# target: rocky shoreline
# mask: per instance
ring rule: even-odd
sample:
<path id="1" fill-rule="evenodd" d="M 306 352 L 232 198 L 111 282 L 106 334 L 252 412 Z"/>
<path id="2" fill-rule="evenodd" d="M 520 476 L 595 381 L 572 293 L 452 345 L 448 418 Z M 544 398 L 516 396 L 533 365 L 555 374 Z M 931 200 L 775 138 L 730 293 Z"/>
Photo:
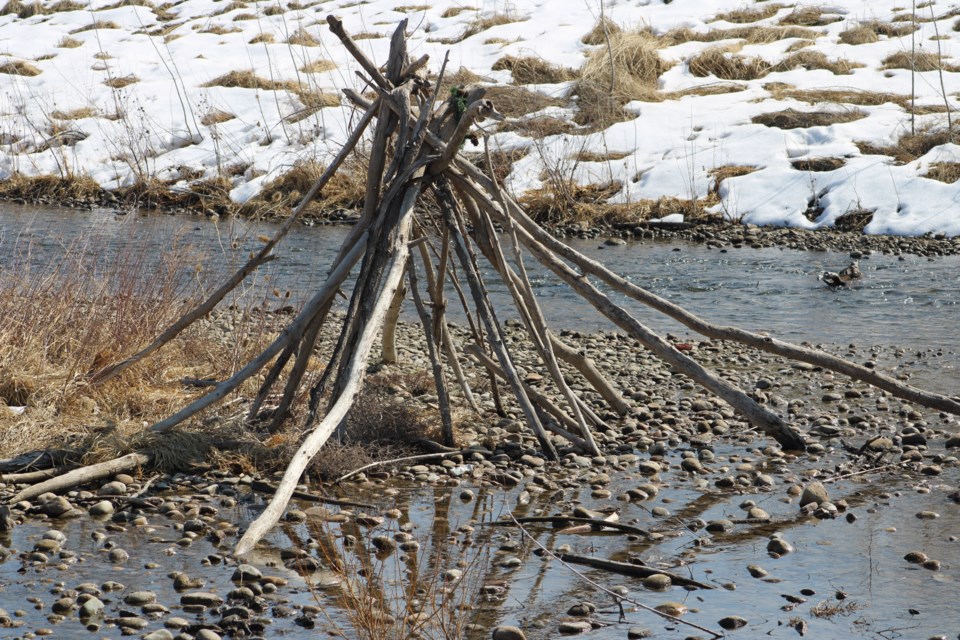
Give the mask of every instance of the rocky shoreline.
<path id="1" fill-rule="evenodd" d="M 591 357 L 624 389 L 632 411 L 619 420 L 585 384 L 573 383 L 608 424 L 595 434 L 603 456 L 587 457 L 559 439 L 561 461 L 545 461 L 515 407 L 498 417 L 489 389 L 479 393 L 484 419 L 465 421 L 458 433 L 460 450 L 431 461 L 374 468 L 328 490 L 361 506 L 321 506 L 304 499 L 290 506 L 283 527 L 320 527 L 339 541 L 341 553 L 358 545 L 379 556 L 415 557 L 417 549 L 438 544 L 436 531 L 419 526 L 408 502 L 410 493 L 426 486 L 465 506 L 493 493 L 511 501 L 515 515 L 583 517 L 598 521 L 618 512 L 639 514 L 616 521 L 645 531 L 623 536 L 624 548 L 649 554 L 692 530 L 701 542 L 665 564 L 708 559 L 699 550 L 741 539 L 757 539 L 775 559 L 794 552 L 801 525 L 842 518 L 852 525 L 874 498 L 871 483 L 903 484 L 942 497 L 943 509 L 955 509 L 960 493 L 946 494 L 957 477 L 960 433 L 955 417 L 919 409 L 879 391 L 803 364 L 792 364 L 741 346 L 669 337 L 700 360 L 788 419 L 809 438 L 806 452 L 786 452 L 756 432 L 720 400 L 710 397 L 622 334 L 563 335 Z M 21 600 L 5 597 L 0 623 L 22 638 L 62 635 L 82 625 L 92 635 L 137 635 L 148 640 L 270 637 L 282 629 L 333 629 L 322 613 L 323 594 L 312 606 L 304 598 L 318 597 L 295 575 L 303 573 L 333 584 L 343 580 L 317 535 L 262 550 L 252 564 L 239 564 L 228 555 L 250 511 L 261 508 L 262 496 L 253 488 L 270 476 L 212 468 L 163 476 L 145 470 L 141 478 L 123 474 L 96 485 L 12 505 L 0 526 L 0 567 L 19 567 L 19 587 L 52 580 L 54 584 Z M 532 561 L 532 549 L 509 534 L 493 533 L 476 518 L 463 522 L 448 542 L 462 549 L 475 546 L 491 549 L 490 570 L 510 573 Z M 571 600 L 567 615 L 524 628 L 500 627 L 493 637 L 549 637 L 604 628 L 592 607 Z M 484 573 L 475 588 L 486 595 L 464 637 L 490 638 L 489 620 L 497 620 L 505 586 Z M 914 363 L 902 350 L 848 347 L 841 355 L 874 363 L 907 379 Z M 416 326 L 401 325 L 399 355 L 405 367 L 426 368 L 425 354 Z M 437 405 L 432 391 L 396 385 L 392 392 L 397 402 L 426 411 Z M 906 549 L 929 573 L 956 571 L 947 558 L 937 558 L 924 548 Z M 739 516 L 710 517 L 702 499 L 740 502 Z M 630 587 L 640 594 L 682 594 L 683 588 L 657 579 Z M 542 383 L 527 354 L 520 357 L 521 376 L 534 388 Z M 116 567 L 126 579 L 91 581 L 88 574 L 96 567 Z M 81 520 L 93 544 L 62 534 Z M 743 494 L 770 496 L 780 505 L 774 509 L 756 499 L 739 501 Z M 508 328 L 508 341 L 521 352 L 522 332 Z M 0 481 L 0 496 L 7 502 L 17 486 Z M 937 519 L 939 512 L 904 514 L 918 519 Z M 569 543 L 552 547 L 553 553 L 570 553 Z M 304 498 L 324 490 L 304 485 Z M 118 539 L 144 548 L 127 551 Z M 625 637 L 644 637 L 636 627 Z"/>

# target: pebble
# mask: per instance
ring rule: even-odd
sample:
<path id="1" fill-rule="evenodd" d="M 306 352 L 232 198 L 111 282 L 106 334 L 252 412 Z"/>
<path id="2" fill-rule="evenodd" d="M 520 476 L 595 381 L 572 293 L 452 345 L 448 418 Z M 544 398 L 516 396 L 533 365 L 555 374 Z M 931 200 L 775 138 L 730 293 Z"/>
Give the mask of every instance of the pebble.
<path id="1" fill-rule="evenodd" d="M 802 508 L 809 504 L 814 504 L 818 505 L 829 501 L 829 495 L 824 485 L 818 481 L 810 483 L 804 487 L 799 506 Z"/>
<path id="2" fill-rule="evenodd" d="M 738 629 L 747 625 L 748 621 L 740 616 L 732 615 L 720 619 L 718 623 L 720 627 L 726 630 L 733 630 Z"/>
<path id="3" fill-rule="evenodd" d="M 494 628 L 491 636 L 491 640 L 526 640 L 526 637 L 522 630 L 514 626 L 504 625 Z"/>
<path id="4" fill-rule="evenodd" d="M 593 627 L 589 621 L 564 621 L 559 624 L 558 632 L 563 635 L 573 635 L 591 631 Z"/>
<path id="5" fill-rule="evenodd" d="M 642 583 L 644 587 L 651 590 L 662 591 L 672 587 L 672 581 L 669 576 L 662 574 L 653 574 L 643 579 Z"/>
<path id="6" fill-rule="evenodd" d="M 686 605 L 676 602 L 666 602 L 656 606 L 655 609 L 661 612 L 675 617 L 679 617 L 687 613 L 688 609 Z"/>

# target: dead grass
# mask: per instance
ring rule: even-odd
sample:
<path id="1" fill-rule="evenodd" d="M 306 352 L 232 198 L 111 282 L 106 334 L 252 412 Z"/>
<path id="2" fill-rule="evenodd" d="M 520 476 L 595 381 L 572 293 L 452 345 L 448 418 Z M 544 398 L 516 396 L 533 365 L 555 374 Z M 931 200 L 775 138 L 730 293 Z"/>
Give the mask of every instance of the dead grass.
<path id="1" fill-rule="evenodd" d="M 97 110 L 89 106 L 87 107 L 81 107 L 65 111 L 59 110 L 55 110 L 50 113 L 51 118 L 59 120 L 77 120 L 97 116 Z"/>
<path id="2" fill-rule="evenodd" d="M 207 88 L 214 87 L 239 88 L 269 90 L 278 90 L 290 88 L 290 83 L 280 82 L 264 78 L 259 76 L 252 70 L 236 70 L 218 77 L 200 86 Z"/>
<path id="3" fill-rule="evenodd" d="M 896 104 L 909 109 L 910 97 L 906 95 L 848 89 L 798 89 L 786 83 L 766 83 L 763 88 L 770 92 L 771 96 L 778 100 L 792 99 L 814 104 L 822 103 L 827 104 L 846 104 L 860 106 L 875 106 L 887 103 Z"/>
<path id="4" fill-rule="evenodd" d="M 614 21 L 605 16 L 597 22 L 591 30 L 580 40 L 587 45 L 603 45 L 607 44 L 608 39 L 621 32 L 622 28 Z"/>
<path id="5" fill-rule="evenodd" d="M 77 48 L 83 45 L 83 41 L 79 40 L 65 36 L 55 45 L 59 48 Z"/>
<path id="6" fill-rule="evenodd" d="M 486 173 L 492 175 L 501 185 L 509 175 L 513 169 L 513 164 L 528 154 L 528 149 L 496 150 L 491 149 L 490 157 L 492 161 L 492 165 L 488 167 L 486 157 L 484 153 L 471 154 L 470 159 L 476 166 Z"/>
<path id="7" fill-rule="evenodd" d="M 305 30 L 301 29 L 293 33 L 286 41 L 287 44 L 309 47 L 316 47 L 320 45 L 320 41 L 314 36 Z"/>
<path id="8" fill-rule="evenodd" d="M 610 162 L 620 160 L 632 155 L 632 152 L 607 152 L 601 153 L 583 150 L 576 154 L 576 160 L 579 162 Z"/>
<path id="9" fill-rule="evenodd" d="M 723 165 L 715 168 L 708 171 L 708 175 L 712 178 L 712 182 L 708 190 L 711 193 L 718 194 L 721 183 L 727 179 L 747 175 L 756 171 L 758 168 L 754 166 L 742 165 Z"/>
<path id="10" fill-rule="evenodd" d="M 688 96 L 701 96 L 720 95 L 739 92 L 748 89 L 747 85 L 735 82 L 713 82 L 671 92 L 664 92 L 661 94 L 664 100 L 673 100 L 682 98 Z"/>
<path id="11" fill-rule="evenodd" d="M 485 97 L 493 101 L 497 109 L 506 116 L 513 118 L 539 111 L 549 106 L 559 106 L 563 102 L 555 98 L 520 87 L 501 85 L 487 88 Z"/>
<path id="12" fill-rule="evenodd" d="M 109 78 L 103 81 L 103 84 L 114 89 L 120 89 L 140 81 L 138 77 L 132 74 L 129 75 Z"/>
<path id="13" fill-rule="evenodd" d="M 560 184 L 555 181 L 547 180 L 544 188 L 527 191 L 520 197 L 520 203 L 532 218 L 543 224 L 567 224 L 572 222 L 588 225 L 593 225 L 599 222 L 609 222 L 629 214 L 624 205 L 614 205 L 607 202 L 611 197 L 620 191 L 622 185 L 616 182 L 603 184 L 581 185 L 573 183 L 560 175 L 565 184 Z"/>
<path id="14" fill-rule="evenodd" d="M 256 44 L 263 43 L 267 44 L 275 42 L 275 38 L 273 34 L 269 33 L 261 33 L 250 40 L 247 44 Z"/>
<path id="15" fill-rule="evenodd" d="M 90 24 L 73 30 L 69 32 L 71 35 L 88 31 L 94 30 L 117 29 L 121 28 L 118 24 L 112 21 L 96 20 Z"/>
<path id="16" fill-rule="evenodd" d="M 846 160 L 842 158 L 830 157 L 822 157 L 820 158 L 801 159 L 790 161 L 793 168 L 801 171 L 820 172 L 827 172 L 836 170 L 841 168 L 846 165 Z"/>
<path id="17" fill-rule="evenodd" d="M 417 5 L 403 5 L 394 7 L 394 11 L 405 13 L 413 13 L 426 11 L 431 9 L 431 5 L 425 4 L 421 4 Z"/>
<path id="18" fill-rule="evenodd" d="M 495 70 L 508 70 L 512 73 L 515 84 L 552 84 L 573 80 L 578 74 L 575 70 L 550 63 L 541 58 L 530 56 L 524 57 L 504 56 L 496 61 L 491 68 Z"/>
<path id="19" fill-rule="evenodd" d="M 866 114 L 857 109 L 838 111 L 799 111 L 792 109 L 787 109 L 780 111 L 760 114 L 750 118 L 753 123 L 776 128 L 785 129 L 806 128 L 846 123 L 858 120 L 866 116 Z"/>
<path id="20" fill-rule="evenodd" d="M 484 32 L 494 27 L 518 22 L 526 20 L 528 18 L 511 13 L 506 12 L 502 13 L 498 12 L 487 16 L 479 16 L 469 23 L 462 34 L 457 37 L 445 42 L 445 44 L 456 44 L 476 35 Z"/>
<path id="21" fill-rule="evenodd" d="M 242 28 L 232 25 L 225 25 L 215 24 L 199 31 L 198 33 L 218 35 L 224 35 L 241 32 Z"/>
<path id="22" fill-rule="evenodd" d="M 38 263 L 30 257 L 36 248 L 26 245 L 4 246 L 11 259 L 0 276 L 0 394 L 4 404 L 27 407 L 20 417 L 0 411 L 0 455 L 5 456 L 50 447 L 62 448 L 77 440 L 106 440 L 108 434 L 141 431 L 143 422 L 152 422 L 172 413 L 196 392 L 187 392 L 179 381 L 184 377 L 223 377 L 235 368 L 233 336 L 209 333 L 197 325 L 143 364 L 134 366 L 114 380 L 95 386 L 88 384 L 89 376 L 100 368 L 140 348 L 176 319 L 199 291 L 187 276 L 200 257 L 191 247 L 171 246 L 154 265 L 145 258 L 158 253 L 140 249 L 132 230 L 128 249 L 112 256 L 100 252 L 95 239 L 81 240 L 64 248 L 62 258 Z M 91 179 L 77 179 L 74 189 L 99 189 Z M 246 330 L 237 323 L 238 336 Z"/>
<path id="23" fill-rule="evenodd" d="M 918 72 L 936 71 L 942 69 L 946 71 L 955 71 L 960 70 L 960 67 L 944 63 L 936 53 L 920 51 L 913 55 L 908 51 L 901 51 L 890 55 L 884 59 L 882 69 L 899 69 L 914 70 Z"/>
<path id="24" fill-rule="evenodd" d="M 571 133 L 576 130 L 576 126 L 567 119 L 554 116 L 537 116 L 529 118 L 522 118 L 512 121 L 502 123 L 497 131 L 513 131 L 520 135 L 536 139 L 541 139 L 548 136 Z"/>
<path id="25" fill-rule="evenodd" d="M 624 104 L 633 100 L 655 101 L 661 99 L 658 93 L 659 76 L 671 66 L 661 59 L 658 52 L 660 42 L 647 31 L 623 31 L 611 36 L 610 46 L 598 47 L 592 51 L 580 71 L 575 90 L 579 98 L 578 123 L 604 128 L 615 122 L 629 118 L 623 109 Z"/>
<path id="26" fill-rule="evenodd" d="M 219 109 L 215 109 L 208 112 L 201 117 L 200 123 L 205 126 L 211 126 L 221 124 L 237 117 L 233 114 Z"/>
<path id="27" fill-rule="evenodd" d="M 337 65 L 333 62 L 329 60 L 320 58 L 306 63 L 298 70 L 304 73 L 322 73 L 331 71 L 336 69 Z"/>
<path id="28" fill-rule="evenodd" d="M 265 185 L 259 194 L 244 206 L 243 213 L 263 212 L 275 217 L 286 216 L 292 207 L 297 205 L 301 199 L 325 170 L 324 166 L 312 159 L 296 164 L 287 172 Z M 362 207 L 366 184 L 366 170 L 365 161 L 353 154 L 348 161 L 336 173 L 323 190 L 308 206 L 305 212 L 306 217 L 322 218 L 331 212 L 341 210 L 355 210 Z"/>
<path id="29" fill-rule="evenodd" d="M 454 6 L 456 7 L 451 7 L 445 10 L 441 15 L 442 18 L 448 18 L 455 17 L 461 13 L 469 11 L 474 11 L 478 10 L 474 7 L 464 6 Z"/>
<path id="30" fill-rule="evenodd" d="M 771 72 L 772 65 L 759 57 L 749 58 L 729 52 L 729 47 L 711 47 L 692 57 L 688 62 L 690 73 L 697 77 L 708 77 L 712 76 L 724 80 L 732 80 L 747 81 L 761 78 Z"/>
<path id="31" fill-rule="evenodd" d="M 36 76 L 41 74 L 41 70 L 35 66 L 25 61 L 15 60 L 9 60 L 0 64 L 0 74 L 12 75 L 28 77 Z"/>
<path id="32" fill-rule="evenodd" d="M 889 145 L 877 145 L 865 142 L 855 142 L 862 155 L 880 155 L 892 157 L 896 164 L 904 164 L 915 161 L 936 147 L 953 142 L 958 139 L 958 134 L 954 133 L 945 128 L 936 128 L 932 127 L 913 134 L 905 133 L 895 142 Z"/>
<path id="33" fill-rule="evenodd" d="M 913 25 L 898 25 L 877 21 L 868 21 L 841 32 L 839 37 L 841 42 L 846 44 L 853 45 L 867 44 L 879 41 L 880 36 L 884 36 L 890 38 L 898 38 L 908 35 L 915 30 Z"/>
<path id="34" fill-rule="evenodd" d="M 727 47 L 712 47 L 691 58 L 688 63 L 690 71 L 694 76 L 701 77 L 713 76 L 725 80 L 734 80 L 747 81 L 762 78 L 772 72 L 784 72 L 800 67 L 810 70 L 826 70 L 837 75 L 844 75 L 863 65 L 844 60 L 830 60 L 822 52 L 811 50 L 800 50 L 788 56 L 776 64 L 772 64 L 758 57 L 749 58 L 730 52 Z"/>
<path id="35" fill-rule="evenodd" d="M 737 24 L 744 24 L 751 23 L 770 18 L 777 14 L 784 5 L 773 3 L 766 3 L 759 8 L 754 9 L 744 8 L 732 11 L 717 14 L 716 19 Z"/>
<path id="36" fill-rule="evenodd" d="M 704 32 L 697 32 L 687 28 L 678 28 L 670 31 L 660 37 L 661 42 L 668 46 L 690 42 L 712 42 L 731 39 L 739 39 L 751 44 L 766 44 L 792 38 L 814 40 L 823 33 L 806 27 L 786 26 L 752 25 L 727 29 L 714 29 Z"/>
<path id="37" fill-rule="evenodd" d="M 818 6 L 798 6 L 788 14 L 779 20 L 779 25 L 790 26 L 815 27 L 827 25 L 842 20 L 842 16 L 832 13 L 827 8 Z"/>
<path id="38" fill-rule="evenodd" d="M 952 184 L 960 180 L 960 163 L 956 162 L 942 162 L 931 164 L 925 176 L 930 179 L 950 184 Z"/>

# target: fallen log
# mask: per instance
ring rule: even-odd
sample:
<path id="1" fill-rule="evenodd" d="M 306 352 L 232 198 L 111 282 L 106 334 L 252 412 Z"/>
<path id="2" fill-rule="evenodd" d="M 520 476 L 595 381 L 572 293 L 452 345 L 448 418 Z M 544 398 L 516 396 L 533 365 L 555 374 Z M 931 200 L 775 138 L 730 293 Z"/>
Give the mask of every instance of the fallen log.
<path id="1" fill-rule="evenodd" d="M 110 477 L 119 473 L 133 470 L 151 463 L 152 458 L 149 454 L 141 453 L 131 453 L 115 459 L 100 463 L 79 468 L 26 488 L 10 499 L 11 504 L 30 499 L 48 492 L 56 493 L 92 482 Z"/>
<path id="2" fill-rule="evenodd" d="M 659 574 L 665 575 L 670 578 L 672 583 L 679 586 L 692 587 L 702 589 L 714 589 L 714 586 L 664 570 L 627 563 L 568 553 L 554 553 L 558 558 L 565 562 L 589 566 L 593 568 L 639 578 L 646 578 L 652 575 Z"/>

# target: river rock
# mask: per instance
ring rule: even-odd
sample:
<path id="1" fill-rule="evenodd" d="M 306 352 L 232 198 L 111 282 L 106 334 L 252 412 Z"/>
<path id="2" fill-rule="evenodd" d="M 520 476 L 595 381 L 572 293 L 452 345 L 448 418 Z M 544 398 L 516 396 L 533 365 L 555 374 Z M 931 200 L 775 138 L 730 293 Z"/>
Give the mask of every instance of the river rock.
<path id="1" fill-rule="evenodd" d="M 113 503 L 108 500 L 103 500 L 96 503 L 89 508 L 88 512 L 90 515 L 95 517 L 108 516 L 113 514 L 115 509 Z"/>
<path id="2" fill-rule="evenodd" d="M 917 564 L 921 564 L 927 561 L 928 558 L 926 554 L 920 551 L 911 551 L 904 556 L 904 560 L 911 563 Z"/>
<path id="3" fill-rule="evenodd" d="M 592 626 L 590 622 L 586 621 L 564 621 L 560 623 L 558 630 L 561 635 L 573 635 L 583 633 L 592 630 Z"/>
<path id="4" fill-rule="evenodd" d="M 800 501 L 800 507 L 802 508 L 811 503 L 818 505 L 829 501 L 829 495 L 824 485 L 818 481 L 809 483 L 804 489 Z"/>
<path id="5" fill-rule="evenodd" d="M 652 590 L 660 591 L 668 589 L 672 585 L 672 581 L 669 576 L 662 574 L 653 574 L 643 579 L 642 585 L 646 588 Z"/>
<path id="6" fill-rule="evenodd" d="M 653 632 L 649 629 L 638 627 L 630 627 L 627 632 L 627 636 L 628 640 L 640 640 L 651 637 L 653 636 Z"/>
<path id="7" fill-rule="evenodd" d="M 56 496 L 51 499 L 44 502 L 40 509 L 42 513 L 50 517 L 55 518 L 63 516 L 69 512 L 75 507 L 65 498 L 61 496 Z"/>
<path id="8" fill-rule="evenodd" d="M 95 618 L 101 616 L 105 608 L 105 604 L 98 598 L 94 596 L 88 596 L 80 606 L 79 614 L 82 619 Z"/>
<path id="9" fill-rule="evenodd" d="M 208 608 L 219 605 L 223 603 L 223 598 L 216 594 L 211 592 L 197 592 L 184 593 L 181 597 L 181 604 L 199 606 Z"/>
<path id="10" fill-rule="evenodd" d="M 142 638 L 142 640 L 173 640 L 174 638 L 173 634 L 169 630 L 165 629 L 161 629 L 145 634 Z"/>
<path id="11" fill-rule="evenodd" d="M 156 602 L 157 598 L 156 594 L 154 592 L 145 590 L 135 591 L 125 596 L 123 600 L 124 603 L 130 606 L 141 606 Z"/>
<path id="12" fill-rule="evenodd" d="M 126 485 L 118 481 L 111 481 L 100 487 L 98 494 L 102 496 L 116 496 L 125 495 L 127 490 Z"/>
<path id="13" fill-rule="evenodd" d="M 491 640 L 526 640 L 525 634 L 518 628 L 514 626 L 504 625 L 495 628 L 492 633 Z"/>
<path id="14" fill-rule="evenodd" d="M 782 556 L 790 553 L 794 551 L 794 548 L 792 544 L 780 537 L 774 537 L 768 542 L 767 551 L 778 556 Z"/>
<path id="15" fill-rule="evenodd" d="M 725 630 L 733 630 L 738 629 L 748 624 L 748 621 L 740 616 L 733 615 L 731 616 L 727 616 L 719 620 L 718 625 Z"/>
<path id="16" fill-rule="evenodd" d="M 656 610 L 675 617 L 679 617 L 685 614 L 688 610 L 687 606 L 677 602 L 665 602 L 655 607 Z"/>
<path id="17" fill-rule="evenodd" d="M 262 577 L 262 572 L 251 564 L 240 564 L 233 573 L 231 580 L 237 582 L 254 582 L 259 581 Z"/>

